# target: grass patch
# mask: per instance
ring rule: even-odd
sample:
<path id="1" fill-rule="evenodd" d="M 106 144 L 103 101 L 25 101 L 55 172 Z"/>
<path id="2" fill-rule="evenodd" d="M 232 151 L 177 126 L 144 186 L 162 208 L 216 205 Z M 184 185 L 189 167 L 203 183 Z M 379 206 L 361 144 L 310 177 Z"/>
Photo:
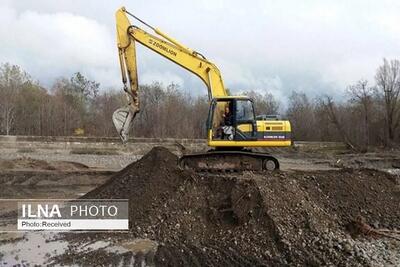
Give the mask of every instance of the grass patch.
<path id="1" fill-rule="evenodd" d="M 35 152 L 35 149 L 31 148 L 27 147 L 29 148 L 21 148 L 17 150 L 17 153 L 31 153 Z"/>
<path id="2" fill-rule="evenodd" d="M 117 155 L 119 154 L 117 150 L 113 149 L 105 149 L 87 148 L 75 148 L 70 151 L 70 154 L 80 154 L 99 155 Z"/>

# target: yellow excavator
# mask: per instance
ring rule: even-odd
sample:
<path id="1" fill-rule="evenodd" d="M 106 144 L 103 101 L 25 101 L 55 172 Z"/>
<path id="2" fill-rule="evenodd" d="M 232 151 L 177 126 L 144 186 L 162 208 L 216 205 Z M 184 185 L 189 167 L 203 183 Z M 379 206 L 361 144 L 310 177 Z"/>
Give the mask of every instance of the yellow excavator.
<path id="1" fill-rule="evenodd" d="M 228 94 L 223 82 L 219 69 L 202 54 L 183 45 L 174 39 L 140 19 L 122 7 L 116 13 L 116 24 L 119 58 L 124 89 L 128 98 L 128 105 L 115 111 L 113 115 L 113 122 L 123 142 L 128 141 L 128 135 L 133 119 L 140 109 L 139 92 L 135 45 L 138 43 L 175 63 L 199 77 L 205 83 L 208 93 L 210 106 L 206 124 L 207 128 L 207 146 L 214 148 L 207 152 L 183 155 L 179 161 L 179 167 L 202 171 L 232 171 L 255 170 L 274 170 L 279 169 L 279 163 L 276 158 L 268 154 L 251 151 L 250 148 L 259 147 L 284 147 L 291 146 L 291 126 L 289 121 L 283 120 L 256 120 L 252 99 L 246 96 L 232 96 Z M 128 15 L 152 30 L 152 34 L 130 23 Z"/>

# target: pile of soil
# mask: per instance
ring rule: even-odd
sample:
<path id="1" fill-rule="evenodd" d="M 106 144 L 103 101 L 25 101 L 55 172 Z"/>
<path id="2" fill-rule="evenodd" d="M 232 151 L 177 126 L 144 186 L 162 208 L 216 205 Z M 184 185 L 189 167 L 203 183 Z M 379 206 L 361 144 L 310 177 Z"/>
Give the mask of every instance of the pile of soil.
<path id="1" fill-rule="evenodd" d="M 133 237 L 151 239 L 160 243 L 153 261 L 160 266 L 197 266 L 201 265 L 214 266 L 298 265 L 318 266 L 323 265 L 362 265 L 367 264 L 365 255 L 354 252 L 353 240 L 345 228 L 355 216 L 363 215 L 368 223 L 391 228 L 399 227 L 400 213 L 398 206 L 400 195 L 396 180 L 389 174 L 371 170 L 352 170 L 305 172 L 246 173 L 223 175 L 195 173 L 178 169 L 176 156 L 163 147 L 156 147 L 141 159 L 117 173 L 104 184 L 84 196 L 85 198 L 122 199 L 129 199 L 130 217 L 130 228 Z"/>
<path id="2" fill-rule="evenodd" d="M 380 228 L 400 228 L 400 210 L 398 207 L 400 199 L 400 187 L 398 177 L 385 172 L 368 169 L 343 169 L 338 171 L 322 171 L 310 173 L 304 172 L 298 172 L 295 177 L 313 200 L 332 216 L 336 216 L 341 225 L 346 225 L 358 216 L 364 217 L 368 223 Z"/>

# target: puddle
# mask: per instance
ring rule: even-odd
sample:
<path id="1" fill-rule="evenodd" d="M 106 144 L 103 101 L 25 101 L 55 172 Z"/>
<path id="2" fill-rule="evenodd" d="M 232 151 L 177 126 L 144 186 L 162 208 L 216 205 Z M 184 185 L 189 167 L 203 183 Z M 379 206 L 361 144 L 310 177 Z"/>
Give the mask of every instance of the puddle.
<path id="1" fill-rule="evenodd" d="M 59 233 L 38 231 L 36 232 L 13 232 L 0 234 L 0 262 L 0 266 L 29 266 L 55 264 L 60 264 L 54 262 L 54 256 L 62 259 L 63 255 L 74 255 L 77 259 L 82 255 L 90 257 L 90 254 L 96 255 L 96 252 L 104 253 L 105 252 L 113 254 L 117 258 L 114 262 L 116 266 L 126 266 L 127 262 L 129 265 L 140 264 L 137 266 L 146 266 L 153 261 L 153 256 L 155 255 L 158 245 L 155 241 L 144 239 L 126 240 L 116 244 L 112 244 L 112 241 L 96 240 L 98 241 L 84 243 L 76 246 L 66 241 L 60 240 Z M 1 242 L 7 242 L 2 245 Z"/>
<path id="2" fill-rule="evenodd" d="M 131 251 L 136 254 L 140 252 L 141 253 L 146 254 L 152 251 L 156 252 L 155 251 L 157 250 L 158 244 L 154 241 L 147 239 L 135 239 L 135 240 L 122 243 L 121 246 L 124 250 L 129 251 Z"/>
<path id="3" fill-rule="evenodd" d="M 56 240 L 57 234 L 50 232 L 28 232 L 22 233 L 7 233 L 6 235 L 1 235 L 1 240 L 10 239 L 15 239 L 15 241 L 11 241 L 8 243 L 0 245 L 0 249 L 2 256 L 0 260 L 0 266 L 10 266 L 17 265 L 24 266 L 28 264 L 33 265 L 46 265 L 51 263 L 50 258 L 64 253 L 68 247 L 68 242 L 64 241 Z M 14 234 L 16 238 L 11 238 L 9 237 Z"/>
<path id="4" fill-rule="evenodd" d="M 102 241 L 95 241 L 97 242 L 82 244 L 84 245 L 79 246 L 77 250 L 79 251 L 90 250 L 95 250 L 107 248 L 109 245 L 110 247 L 110 242 Z"/>

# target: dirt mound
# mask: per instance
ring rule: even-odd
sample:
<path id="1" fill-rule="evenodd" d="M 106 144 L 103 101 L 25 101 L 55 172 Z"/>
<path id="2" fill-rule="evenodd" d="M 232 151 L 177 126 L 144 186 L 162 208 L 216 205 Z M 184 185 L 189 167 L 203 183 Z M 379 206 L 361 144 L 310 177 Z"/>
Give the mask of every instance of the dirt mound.
<path id="1" fill-rule="evenodd" d="M 310 197 L 324 209 L 332 215 L 335 215 L 341 224 L 345 225 L 357 216 L 361 216 L 376 227 L 391 228 L 396 228 L 400 227 L 400 210 L 398 206 L 400 202 L 400 188 L 396 177 L 385 172 L 366 169 L 344 169 L 337 171 L 322 171 L 310 173 L 304 172 L 298 172 L 296 178 Z"/>
<path id="2" fill-rule="evenodd" d="M 241 239 L 252 241 L 245 233 L 253 228 L 249 225 L 255 223 L 262 217 L 262 198 L 253 179 L 240 179 L 233 177 L 202 175 L 177 169 L 177 157 L 166 149 L 158 146 L 152 150 L 139 161 L 130 165 L 110 179 L 107 183 L 87 194 L 85 198 L 129 198 L 131 231 L 137 236 L 156 240 L 162 244 L 159 249 L 155 260 L 162 265 L 196 265 L 200 264 L 215 265 L 225 264 L 234 265 L 253 264 L 273 260 L 268 258 L 264 259 L 240 249 L 241 245 L 253 247 L 252 243 L 240 244 Z M 264 235 L 269 236 L 273 235 L 268 228 L 268 222 L 258 222 L 266 225 Z M 259 241 L 268 243 L 272 246 L 274 242 L 267 238 Z M 233 246 L 226 251 L 225 242 Z"/>
<path id="3" fill-rule="evenodd" d="M 161 266 L 197 266 L 201 265 L 214 266 L 295 265 L 362 265 L 367 264 L 368 257 L 363 254 L 358 254 L 354 241 L 346 232 L 345 226 L 353 217 L 361 214 L 371 223 L 378 221 L 383 225 L 391 227 L 399 227 L 400 216 L 397 205 L 400 199 L 393 177 L 380 172 L 367 170 L 347 171 L 294 172 L 290 173 L 278 172 L 272 174 L 258 173 L 250 173 L 223 175 L 201 174 L 177 169 L 177 157 L 164 148 L 156 147 L 141 159 L 117 173 L 103 185 L 88 193 L 84 198 L 129 198 L 130 214 L 130 229 L 134 237 L 156 240 L 160 244 L 155 257 L 155 262 Z"/>

